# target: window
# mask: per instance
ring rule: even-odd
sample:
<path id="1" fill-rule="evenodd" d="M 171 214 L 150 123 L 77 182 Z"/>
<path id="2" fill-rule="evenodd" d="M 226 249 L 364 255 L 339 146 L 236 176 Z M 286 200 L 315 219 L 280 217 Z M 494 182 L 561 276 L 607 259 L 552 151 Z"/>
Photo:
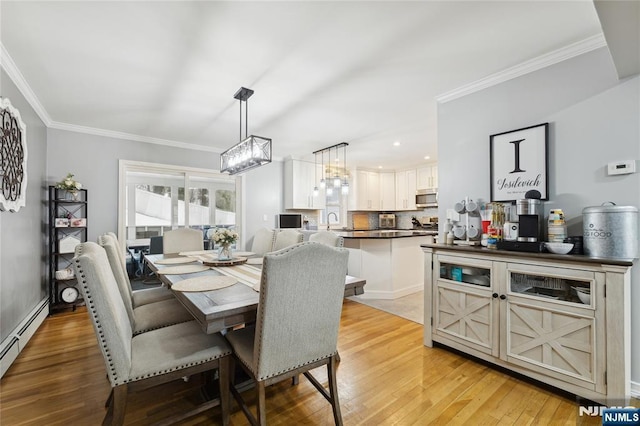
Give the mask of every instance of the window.
<path id="1" fill-rule="evenodd" d="M 128 240 L 144 238 L 163 234 L 169 230 L 181 227 L 188 227 L 203 230 L 205 238 L 209 229 L 220 227 L 231 228 L 240 233 L 239 214 L 241 210 L 239 203 L 240 197 L 236 196 L 239 191 L 241 178 L 224 175 L 213 171 L 155 164 L 132 162 L 121 160 L 120 171 L 119 237 Z"/>

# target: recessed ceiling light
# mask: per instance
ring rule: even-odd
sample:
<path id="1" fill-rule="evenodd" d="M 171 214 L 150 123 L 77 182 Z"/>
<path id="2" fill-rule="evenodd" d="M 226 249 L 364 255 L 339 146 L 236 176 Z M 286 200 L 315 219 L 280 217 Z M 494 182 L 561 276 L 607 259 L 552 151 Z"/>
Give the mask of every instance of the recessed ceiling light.
<path id="1" fill-rule="evenodd" d="M 396 141 L 392 144 L 395 146 L 400 146 L 400 142 L 398 141 Z"/>
<path id="2" fill-rule="evenodd" d="M 380 165 L 380 166 L 377 167 L 380 169 L 382 169 L 384 167 Z"/>
<path id="3" fill-rule="evenodd" d="M 430 158 L 430 156 L 426 155 L 428 156 L 424 156 L 425 161 L 426 160 L 429 160 Z"/>

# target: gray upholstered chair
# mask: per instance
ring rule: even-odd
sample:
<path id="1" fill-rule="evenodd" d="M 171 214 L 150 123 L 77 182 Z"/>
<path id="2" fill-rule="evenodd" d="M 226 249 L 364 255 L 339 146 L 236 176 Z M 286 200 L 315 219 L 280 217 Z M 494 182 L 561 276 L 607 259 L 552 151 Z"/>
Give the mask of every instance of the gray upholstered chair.
<path id="1" fill-rule="evenodd" d="M 150 290 L 143 290 L 132 292 L 129 280 L 120 260 L 120 250 L 109 235 L 103 235 L 99 237 L 99 245 L 85 247 L 85 252 L 94 251 L 98 249 L 106 251 L 108 262 L 115 280 L 114 284 L 121 296 L 134 335 L 158 328 L 194 320 L 193 316 L 189 313 L 171 293 L 171 290 L 165 289 L 172 297 L 136 306 L 133 295 Z"/>
<path id="2" fill-rule="evenodd" d="M 267 253 L 273 251 L 273 247 L 275 238 L 275 229 L 261 228 L 255 233 L 250 251 L 254 253 L 259 256 L 263 256 Z"/>
<path id="3" fill-rule="evenodd" d="M 258 394 L 258 418 L 261 425 L 266 424 L 265 387 L 269 385 L 303 373 L 332 405 L 335 424 L 342 424 L 337 388 L 336 371 L 337 338 L 344 295 L 344 286 L 347 269 L 348 251 L 343 248 L 333 248 L 326 245 L 312 242 L 305 242 L 264 256 L 259 303 L 255 325 L 227 332 L 226 336 L 234 351 L 234 357 L 255 381 Z M 322 365 L 327 365 L 329 392 L 308 372 Z M 231 391 L 249 420 L 255 425 L 256 420 L 238 392 L 232 384 Z"/>
<path id="4" fill-rule="evenodd" d="M 107 252 L 111 264 L 120 263 L 123 272 L 121 277 L 120 269 L 115 270 L 116 266 L 112 266 L 113 272 L 120 284 L 124 284 L 121 288 L 124 292 L 125 288 L 129 294 L 134 308 L 143 305 L 167 299 L 174 299 L 173 293 L 166 286 L 140 290 L 133 290 L 126 270 L 126 259 L 119 242 L 115 233 L 108 232 L 98 237 L 98 243 L 103 246 L 109 242 L 112 246 Z M 163 237 L 150 237 L 153 238 L 162 238 Z"/>
<path id="5" fill-rule="evenodd" d="M 273 247 L 273 251 L 277 251 L 290 246 L 294 245 L 303 241 L 304 234 L 296 230 L 292 229 L 286 229 L 280 231 L 276 233 L 275 239 Z"/>
<path id="6" fill-rule="evenodd" d="M 165 232 L 163 238 L 163 254 L 173 254 L 186 251 L 196 251 L 204 249 L 204 239 L 202 231 L 189 228 L 181 228 Z"/>
<path id="7" fill-rule="evenodd" d="M 123 425 L 128 392 L 145 389 L 183 377 L 219 369 L 220 385 L 220 399 L 210 401 L 190 413 L 195 414 L 220 403 L 222 412 L 223 424 L 229 424 L 229 356 L 232 350 L 220 334 L 205 334 L 195 321 L 169 326 L 134 336 L 128 319 L 125 305 L 119 293 L 105 250 L 94 242 L 78 244 L 75 251 L 74 266 L 93 324 L 95 333 L 106 364 L 107 375 L 112 387 L 112 393 L 108 400 L 108 410 L 102 424 Z M 177 418 L 185 418 L 184 413 Z"/>
<path id="8" fill-rule="evenodd" d="M 344 243 L 343 237 L 336 234 L 336 233 L 329 231 L 321 231 L 314 233 L 309 236 L 309 241 L 321 243 L 333 247 L 343 247 Z"/>

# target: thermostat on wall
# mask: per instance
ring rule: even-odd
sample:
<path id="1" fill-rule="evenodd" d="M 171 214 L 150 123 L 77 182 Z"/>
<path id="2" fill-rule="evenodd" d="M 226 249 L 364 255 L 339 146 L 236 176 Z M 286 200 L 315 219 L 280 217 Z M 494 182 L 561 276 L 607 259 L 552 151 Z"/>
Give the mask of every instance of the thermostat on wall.
<path id="1" fill-rule="evenodd" d="M 625 161 L 613 162 L 608 163 L 607 168 L 607 175 L 615 175 L 635 173 L 636 169 L 634 160 L 629 160 Z"/>

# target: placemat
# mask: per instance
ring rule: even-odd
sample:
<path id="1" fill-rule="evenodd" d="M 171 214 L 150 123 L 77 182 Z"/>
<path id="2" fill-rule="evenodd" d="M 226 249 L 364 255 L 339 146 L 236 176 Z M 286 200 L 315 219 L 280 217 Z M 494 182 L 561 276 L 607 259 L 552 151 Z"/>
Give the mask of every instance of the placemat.
<path id="1" fill-rule="evenodd" d="M 173 291 L 191 292 L 198 292 L 216 290 L 234 285 L 238 280 L 233 277 L 224 275 L 218 276 L 211 275 L 209 276 L 204 276 L 191 278 L 180 281 L 170 287 Z"/>
<path id="2" fill-rule="evenodd" d="M 247 285 L 256 291 L 260 291 L 261 270 L 255 266 L 243 265 L 220 267 L 212 267 L 212 269 L 224 275 L 234 277 L 240 282 Z"/>
<path id="3" fill-rule="evenodd" d="M 192 265 L 190 264 L 188 265 L 172 266 L 160 269 L 157 272 L 157 274 L 170 275 L 175 275 L 192 273 L 205 271 L 209 269 L 209 267 L 204 265 L 198 264 L 194 264 Z"/>
<path id="4" fill-rule="evenodd" d="M 178 255 L 183 256 L 191 256 L 196 255 L 211 254 L 216 253 L 217 255 L 217 250 L 198 250 L 196 251 L 187 251 L 179 252 Z"/>
<path id="5" fill-rule="evenodd" d="M 191 257 L 175 257 L 177 258 L 172 258 L 162 259 L 155 262 L 154 261 L 155 264 L 164 265 L 170 265 L 185 264 L 194 262 L 198 260 L 198 259 Z"/>

